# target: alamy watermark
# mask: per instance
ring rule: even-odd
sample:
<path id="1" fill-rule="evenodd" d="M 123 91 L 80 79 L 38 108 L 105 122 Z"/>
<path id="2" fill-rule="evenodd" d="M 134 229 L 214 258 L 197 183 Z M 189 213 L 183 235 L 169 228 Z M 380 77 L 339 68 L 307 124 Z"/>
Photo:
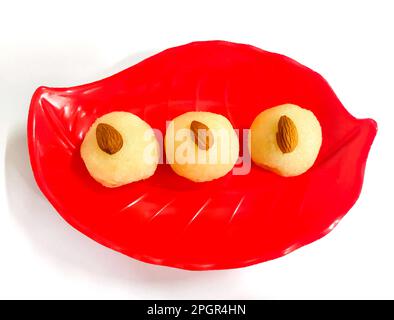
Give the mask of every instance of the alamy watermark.
<path id="1" fill-rule="evenodd" d="M 191 129 L 183 128 L 174 131 L 172 128 L 167 131 L 167 135 L 165 140 L 165 133 L 158 129 L 148 130 L 144 133 L 143 137 L 144 141 L 148 142 L 143 152 L 143 159 L 145 163 L 154 163 L 157 161 L 156 157 L 157 141 L 159 145 L 159 164 L 163 164 L 165 158 L 165 163 L 170 164 L 176 163 L 179 164 L 208 164 L 212 165 L 217 164 L 235 164 L 232 170 L 232 175 L 245 175 L 249 173 L 251 168 L 249 129 L 234 129 L 234 132 L 224 129 L 209 129 L 214 137 L 214 141 L 211 147 L 207 150 L 196 147 L 195 140 L 195 135 Z M 198 138 L 204 139 L 207 135 L 204 129 L 198 129 Z M 239 145 L 239 152 L 233 148 Z M 167 129 L 169 127 L 167 122 Z"/>

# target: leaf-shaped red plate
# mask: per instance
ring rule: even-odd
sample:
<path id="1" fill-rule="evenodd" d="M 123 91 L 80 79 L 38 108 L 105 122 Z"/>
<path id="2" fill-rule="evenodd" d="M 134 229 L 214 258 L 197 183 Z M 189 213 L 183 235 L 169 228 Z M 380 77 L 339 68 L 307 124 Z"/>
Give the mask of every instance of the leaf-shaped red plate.
<path id="1" fill-rule="evenodd" d="M 71 88 L 54 88 L 40 87 L 33 96 L 28 118 L 28 142 L 31 163 L 35 178 L 41 190 L 56 209 L 71 225 L 99 243 L 137 259 L 152 263 L 194 270 L 232 268 L 246 266 L 278 257 L 327 234 L 354 204 L 361 190 L 367 156 L 377 129 L 376 123 L 371 119 L 357 120 L 347 112 L 325 80 L 317 73 L 283 55 L 267 52 L 252 46 L 219 41 L 193 43 L 166 50 L 104 80 Z M 229 175 L 211 182 L 197 184 L 177 176 L 166 163 L 159 166 L 154 176 L 147 180 L 112 189 L 104 188 L 90 177 L 79 154 L 80 144 L 87 130 L 96 118 L 111 111 L 129 111 L 138 115 L 152 126 L 164 132 L 167 121 L 182 113 L 193 110 L 208 111 L 223 114 L 239 129 L 249 128 L 255 116 L 263 110 L 284 103 L 293 103 L 313 111 L 322 125 L 323 143 L 317 161 L 308 172 L 298 177 L 284 178 L 253 165 L 248 175 Z"/>

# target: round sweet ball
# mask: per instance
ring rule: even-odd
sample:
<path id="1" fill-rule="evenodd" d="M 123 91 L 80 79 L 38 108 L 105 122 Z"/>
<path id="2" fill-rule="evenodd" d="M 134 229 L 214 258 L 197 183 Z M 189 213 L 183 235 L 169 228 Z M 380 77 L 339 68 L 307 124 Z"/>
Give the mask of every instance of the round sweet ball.
<path id="1" fill-rule="evenodd" d="M 131 113 L 125 112 L 111 112 L 97 119 L 92 125 L 85 136 L 80 149 L 80 153 L 88 171 L 95 180 L 107 187 L 116 187 L 144 179 L 146 179 L 153 175 L 157 167 L 159 160 L 160 151 L 158 142 L 151 127 L 147 123 L 137 116 Z"/>
<path id="2" fill-rule="evenodd" d="M 300 175 L 312 167 L 318 155 L 322 142 L 322 131 L 319 121 L 311 111 L 292 104 L 284 104 L 262 111 L 254 120 L 251 126 L 250 133 L 250 140 L 251 156 L 254 163 L 266 169 L 273 171 L 282 176 L 288 177 Z"/>
<path id="3" fill-rule="evenodd" d="M 167 161 L 171 166 L 174 172 L 183 177 L 195 182 L 201 182 L 210 181 L 222 177 L 231 171 L 237 161 L 239 153 L 239 143 L 237 135 L 228 119 L 222 115 L 209 112 L 187 112 L 173 119 L 168 125 L 165 138 L 165 148 Z"/>

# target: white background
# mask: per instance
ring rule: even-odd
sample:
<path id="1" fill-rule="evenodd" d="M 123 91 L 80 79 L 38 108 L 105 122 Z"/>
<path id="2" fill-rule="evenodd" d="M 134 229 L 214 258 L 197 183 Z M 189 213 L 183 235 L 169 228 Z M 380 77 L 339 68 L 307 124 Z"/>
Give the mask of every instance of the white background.
<path id="1" fill-rule="evenodd" d="M 394 107 L 393 103 L 394 83 L 394 25 L 392 1 L 207 1 L 64 1 L 0 1 L 0 216 L 0 298 L 78 298 L 179 299 L 352 298 L 394 298 L 394 207 L 393 203 L 394 189 Z M 330 83 L 348 110 L 357 117 L 372 117 L 379 123 L 379 131 L 369 157 L 363 190 L 360 199 L 338 226 L 326 237 L 283 258 L 244 269 L 206 272 L 192 272 L 144 264 L 98 245 L 65 223 L 41 194 L 34 181 L 28 162 L 25 131 L 29 102 L 33 92 L 38 85 L 57 86 L 71 86 L 99 79 L 119 71 L 145 57 L 166 48 L 196 40 L 219 39 L 249 43 L 268 50 L 283 53 L 320 72 Z"/>

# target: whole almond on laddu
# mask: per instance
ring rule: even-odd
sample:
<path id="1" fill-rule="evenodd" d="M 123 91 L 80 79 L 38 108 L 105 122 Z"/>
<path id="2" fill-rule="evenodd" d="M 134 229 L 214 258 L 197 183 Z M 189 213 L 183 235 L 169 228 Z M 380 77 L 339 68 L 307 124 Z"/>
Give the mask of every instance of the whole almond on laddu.
<path id="1" fill-rule="evenodd" d="M 298 144 L 298 132 L 296 127 L 293 121 L 285 115 L 281 116 L 278 122 L 278 130 L 276 136 L 277 143 L 282 153 L 290 153 L 295 150 Z"/>
<path id="2" fill-rule="evenodd" d="M 194 136 L 194 141 L 197 146 L 201 149 L 206 151 L 213 146 L 214 139 L 213 135 L 210 129 L 204 124 L 198 121 L 192 121 L 190 128 Z"/>
<path id="3" fill-rule="evenodd" d="M 100 123 L 96 128 L 96 139 L 99 147 L 103 151 L 111 155 L 116 153 L 122 148 L 123 144 L 123 139 L 121 135 L 115 128 L 110 125 L 104 123 Z"/>

